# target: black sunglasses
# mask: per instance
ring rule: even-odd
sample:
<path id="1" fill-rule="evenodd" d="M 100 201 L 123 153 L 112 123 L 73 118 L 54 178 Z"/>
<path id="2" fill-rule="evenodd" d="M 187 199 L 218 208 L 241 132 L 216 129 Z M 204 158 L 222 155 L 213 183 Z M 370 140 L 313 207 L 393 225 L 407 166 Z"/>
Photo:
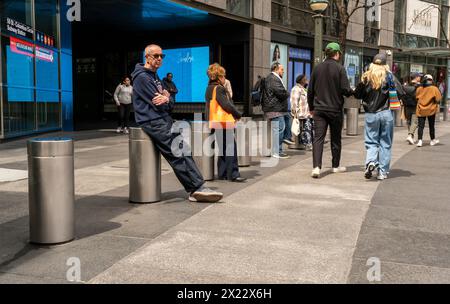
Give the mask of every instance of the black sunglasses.
<path id="1" fill-rule="evenodd" d="M 156 58 L 154 59 L 159 59 L 159 58 L 163 59 L 167 56 L 164 54 L 156 54 L 152 55 L 148 55 L 151 57 Z"/>

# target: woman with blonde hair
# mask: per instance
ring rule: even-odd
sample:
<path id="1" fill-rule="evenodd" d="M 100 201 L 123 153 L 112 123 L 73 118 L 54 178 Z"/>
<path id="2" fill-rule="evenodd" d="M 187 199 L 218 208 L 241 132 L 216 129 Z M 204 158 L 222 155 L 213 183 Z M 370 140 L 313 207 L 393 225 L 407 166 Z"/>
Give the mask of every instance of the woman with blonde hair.
<path id="1" fill-rule="evenodd" d="M 235 137 L 235 127 L 234 122 L 242 116 L 231 101 L 227 90 L 224 86 L 226 81 L 226 72 L 224 68 L 217 63 L 215 63 L 209 66 L 207 73 L 209 81 L 205 96 L 206 102 L 206 116 L 210 123 L 210 127 L 214 130 L 216 137 L 216 142 L 219 148 L 218 165 L 218 175 L 219 179 L 235 182 L 243 182 L 247 179 L 240 176 L 239 170 Z"/>
<path id="2" fill-rule="evenodd" d="M 365 112 L 365 145 L 367 153 L 366 160 L 365 179 L 371 179 L 373 170 L 378 169 L 377 180 L 383 180 L 387 178 L 390 171 L 391 153 L 394 129 L 393 116 L 390 106 L 389 94 L 389 90 L 395 87 L 398 97 L 402 98 L 405 94 L 401 84 L 390 71 L 389 67 L 386 62 L 386 54 L 376 55 L 367 72 L 363 73 L 362 80 L 358 85 L 354 94 L 355 97 L 362 100 Z"/>

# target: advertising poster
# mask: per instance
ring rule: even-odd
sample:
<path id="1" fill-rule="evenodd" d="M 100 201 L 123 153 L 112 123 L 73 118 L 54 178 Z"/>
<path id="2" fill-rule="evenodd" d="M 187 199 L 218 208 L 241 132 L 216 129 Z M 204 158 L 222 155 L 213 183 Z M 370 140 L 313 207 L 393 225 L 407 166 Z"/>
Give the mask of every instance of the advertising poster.
<path id="1" fill-rule="evenodd" d="M 33 61 L 34 55 L 34 47 L 31 43 L 18 39 L 14 37 L 10 37 L 10 45 L 6 47 L 6 58 L 8 94 L 8 98 L 9 102 L 34 102 L 34 92 L 32 88 L 34 85 L 34 65 Z"/>
<path id="2" fill-rule="evenodd" d="M 287 86 L 288 80 L 288 46 L 283 44 L 275 43 L 271 43 L 270 61 L 270 65 L 271 65 L 276 62 L 278 62 L 284 66 L 285 71 L 283 77 L 283 81 L 285 85 L 286 86 Z"/>
<path id="3" fill-rule="evenodd" d="M 58 91 L 59 87 L 58 72 L 58 53 L 52 50 L 36 46 L 36 88 L 37 86 L 36 94 L 36 98 L 37 102 L 59 102 L 59 95 Z"/>

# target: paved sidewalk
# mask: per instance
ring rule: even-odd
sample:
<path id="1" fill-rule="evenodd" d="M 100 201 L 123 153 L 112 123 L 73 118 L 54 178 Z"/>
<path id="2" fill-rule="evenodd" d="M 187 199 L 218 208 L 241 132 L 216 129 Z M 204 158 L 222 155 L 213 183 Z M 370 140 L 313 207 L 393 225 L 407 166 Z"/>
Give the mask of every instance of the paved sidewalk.
<path id="1" fill-rule="evenodd" d="M 164 202 L 150 205 L 131 205 L 127 203 L 128 185 L 127 138 L 121 136 L 106 136 L 102 138 L 88 132 L 75 134 L 80 140 L 76 142 L 77 241 L 61 246 L 41 248 L 28 245 L 27 179 L 0 183 L 0 283 L 66 283 L 67 258 L 78 257 L 81 261 L 82 281 L 93 283 L 367 283 L 367 258 L 378 257 L 382 264 L 382 282 L 450 282 L 448 237 L 450 230 L 447 178 L 448 166 L 447 156 L 450 151 L 450 122 L 439 122 L 436 133 L 441 137 L 441 145 L 419 149 L 405 143 L 406 132 L 404 128 L 396 128 L 393 169 L 390 178 L 383 182 L 364 180 L 362 173 L 365 153 L 362 137 L 344 137 L 342 164 L 348 167 L 349 173 L 331 174 L 329 169 L 320 180 L 310 179 L 311 155 L 302 151 L 291 151 L 296 156 L 274 168 L 249 167 L 242 170 L 250 182 L 239 184 L 217 181 L 208 184 L 225 192 L 226 196 L 222 204 L 195 204 L 186 202 L 186 195 L 167 165 L 163 165 L 163 182 Z M 0 168 L 26 171 L 26 152 L 18 141 L 0 145 Z M 331 164 L 329 148 L 324 154 L 324 166 Z M 430 164 L 423 159 L 431 159 L 435 162 Z M 407 278 L 408 273 L 416 274 Z"/>

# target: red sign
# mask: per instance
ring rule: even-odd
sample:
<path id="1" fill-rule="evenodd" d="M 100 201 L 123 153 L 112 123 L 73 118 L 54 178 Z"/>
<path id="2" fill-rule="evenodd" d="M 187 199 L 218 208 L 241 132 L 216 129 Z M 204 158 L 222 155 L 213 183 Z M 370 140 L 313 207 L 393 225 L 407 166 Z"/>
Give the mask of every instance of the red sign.
<path id="1" fill-rule="evenodd" d="M 34 45 L 31 43 L 18 39 L 14 37 L 10 37 L 10 45 L 11 51 L 20 54 L 31 57 L 34 57 Z"/>

